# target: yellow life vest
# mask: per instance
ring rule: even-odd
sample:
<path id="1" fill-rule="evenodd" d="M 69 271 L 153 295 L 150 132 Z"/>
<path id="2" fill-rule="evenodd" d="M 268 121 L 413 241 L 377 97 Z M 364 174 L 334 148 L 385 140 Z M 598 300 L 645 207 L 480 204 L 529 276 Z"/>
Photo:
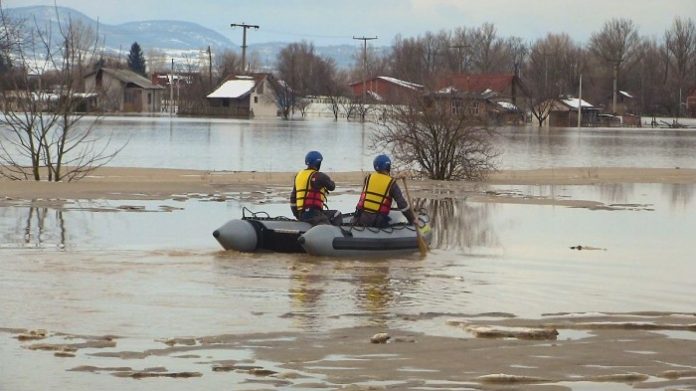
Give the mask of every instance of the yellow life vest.
<path id="1" fill-rule="evenodd" d="M 377 172 L 374 172 L 366 178 L 362 193 L 357 208 L 360 210 L 364 210 L 373 213 L 377 213 L 387 215 L 391 209 L 392 199 L 389 195 L 394 181 L 395 180 L 388 175 Z"/>
<path id="2" fill-rule="evenodd" d="M 327 195 L 327 189 L 324 187 L 318 190 L 312 188 L 311 181 L 312 177 L 317 173 L 317 170 L 311 168 L 307 168 L 298 172 L 295 178 L 296 204 L 297 209 L 301 211 L 305 209 L 313 208 L 322 209 L 326 206 Z"/>

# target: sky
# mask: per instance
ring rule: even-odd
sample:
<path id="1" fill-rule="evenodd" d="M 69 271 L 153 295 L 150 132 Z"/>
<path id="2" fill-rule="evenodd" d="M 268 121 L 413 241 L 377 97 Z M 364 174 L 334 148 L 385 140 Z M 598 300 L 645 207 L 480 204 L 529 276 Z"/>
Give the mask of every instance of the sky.
<path id="1" fill-rule="evenodd" d="M 475 27 L 487 22 L 495 24 L 500 36 L 518 36 L 530 42 L 551 32 L 564 32 L 580 43 L 585 43 L 592 33 L 600 30 L 604 22 L 614 17 L 630 18 L 638 27 L 641 35 L 661 38 L 676 16 L 696 18 L 696 0 L 343 0 L 339 1 L 325 0 L 136 0 L 2 0 L 3 7 L 8 8 L 35 5 L 56 5 L 73 8 L 102 23 L 113 24 L 146 20 L 178 20 L 194 22 L 221 33 L 237 44 L 241 44 L 242 30 L 229 27 L 231 23 L 245 23 L 261 26 L 258 30 L 248 30 L 248 43 L 310 41 L 318 45 L 359 43 L 352 37 L 378 37 L 371 44 L 388 47 L 398 33 L 405 37 L 415 37 L 429 31 L 451 30 L 460 26 Z"/>

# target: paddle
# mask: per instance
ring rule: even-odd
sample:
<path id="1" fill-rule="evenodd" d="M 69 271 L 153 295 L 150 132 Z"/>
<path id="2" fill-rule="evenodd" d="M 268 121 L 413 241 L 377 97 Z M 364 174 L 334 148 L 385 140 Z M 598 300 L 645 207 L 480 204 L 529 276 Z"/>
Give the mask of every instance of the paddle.
<path id="1" fill-rule="evenodd" d="M 428 244 L 422 236 L 416 220 L 414 223 L 416 230 L 416 234 L 418 246 L 421 256 L 425 256 L 428 251 Z M 405 177 L 401 177 L 404 185 L 404 190 L 406 194 L 407 200 L 409 204 L 414 217 L 417 221 L 417 215 L 408 190 L 406 179 Z"/>

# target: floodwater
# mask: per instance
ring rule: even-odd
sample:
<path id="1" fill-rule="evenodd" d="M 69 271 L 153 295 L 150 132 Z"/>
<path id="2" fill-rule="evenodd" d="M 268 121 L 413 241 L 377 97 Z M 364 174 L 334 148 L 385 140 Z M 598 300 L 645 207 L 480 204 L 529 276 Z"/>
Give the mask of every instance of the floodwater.
<path id="1" fill-rule="evenodd" d="M 447 325 L 442 317 L 502 313 L 533 319 L 549 313 L 606 312 L 626 313 L 643 311 L 692 312 L 696 290 L 693 239 L 696 228 L 696 185 L 623 184 L 595 186 L 495 186 L 470 190 L 471 196 L 497 193 L 513 196 L 598 201 L 607 207 L 597 209 L 471 201 L 467 198 L 418 201 L 433 216 L 434 232 L 432 251 L 424 261 L 417 256 L 366 260 L 317 258 L 296 254 L 244 254 L 222 251 L 210 233 L 229 219 L 241 217 L 243 207 L 287 217 L 286 189 L 269 189 L 260 200 L 243 193 L 228 193 L 226 201 L 198 193 L 160 201 L 112 200 L 68 200 L 61 205 L 40 200 L 21 201 L 0 210 L 0 328 L 24 328 L 91 336 L 120 335 L 117 349 L 81 348 L 77 358 L 59 359 L 50 352 L 28 351 L 8 333 L 0 333 L 0 389 L 17 390 L 61 388 L 70 389 L 158 388 L 189 389 L 189 380 L 124 379 L 102 374 L 66 371 L 79 365 L 156 367 L 204 373 L 196 384 L 211 388 L 262 389 L 237 372 L 224 376 L 210 373 L 210 365 L 167 355 L 129 361 L 90 355 L 98 352 L 142 350 L 163 345 L 155 340 L 186 336 L 287 332 L 315 332 L 347 327 L 376 326 L 457 337 L 462 333 Z M 341 157 L 333 168 L 339 170 L 365 168 L 367 157 L 348 159 L 349 151 L 364 151 L 359 125 L 332 124 L 340 142 L 330 143 L 321 125 L 298 121 L 271 129 L 246 123 L 244 130 L 232 129 L 229 121 L 176 121 L 174 127 L 160 119 L 109 119 L 103 122 L 130 139 L 127 149 L 111 164 L 185 168 L 279 170 L 283 166 L 272 158 L 254 159 L 259 153 L 276 157 L 283 141 L 289 154 L 301 155 L 311 145 Z M 553 131 L 537 135 L 531 130 L 503 133 L 504 161 L 515 168 L 572 165 L 664 166 L 694 167 L 696 136 L 688 132 L 628 130 Z M 242 360 L 254 357 L 249 349 L 196 351 L 208 360 Z M 331 197 L 331 207 L 350 212 L 358 198 L 355 192 Z M 156 156 L 141 155 L 150 141 L 162 146 Z M 264 367 L 277 368 L 282 363 L 264 363 Z M 580 331 L 565 338 L 582 338 Z"/>
<path id="2" fill-rule="evenodd" d="M 372 165 L 374 125 L 353 122 L 318 119 L 286 121 L 276 120 L 246 120 L 151 117 L 103 117 L 95 125 L 95 134 L 104 140 L 111 136 L 109 151 L 125 145 L 124 149 L 110 162 L 110 166 L 201 169 L 207 170 L 258 171 L 293 171 L 292 167 L 302 164 L 305 153 L 313 149 L 321 151 L 325 157 L 322 169 L 326 171 L 349 171 L 370 170 Z M 696 167 L 696 131 L 646 128 L 560 128 L 547 130 L 514 127 L 497 129 L 496 144 L 500 153 L 499 168 L 526 169 L 561 167 Z M 85 118 L 86 124 L 94 118 Z"/>

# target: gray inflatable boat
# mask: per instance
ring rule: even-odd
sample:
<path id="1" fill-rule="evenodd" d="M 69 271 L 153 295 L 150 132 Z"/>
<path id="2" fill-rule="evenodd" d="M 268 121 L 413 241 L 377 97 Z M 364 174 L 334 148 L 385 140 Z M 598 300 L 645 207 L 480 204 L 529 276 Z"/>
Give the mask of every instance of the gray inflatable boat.
<path id="1" fill-rule="evenodd" d="M 252 212 L 244 207 L 242 219 L 232 219 L 213 232 L 215 238 L 225 250 L 236 250 L 242 252 L 252 252 L 264 250 L 289 253 L 305 252 L 298 242 L 299 236 L 313 227 L 307 223 L 284 217 L 271 217 L 265 212 Z"/>
<path id="2" fill-rule="evenodd" d="M 404 223 L 393 224 L 386 228 L 376 228 L 345 225 L 341 226 L 321 225 L 313 227 L 299 236 L 299 242 L 308 254 L 323 256 L 369 257 L 398 255 L 419 252 L 416 229 L 420 230 L 421 234 L 427 243 L 431 242 L 432 234 L 428 215 L 423 211 L 418 214 L 418 227 Z"/>
<path id="3" fill-rule="evenodd" d="M 271 217 L 267 212 L 255 212 L 243 207 L 241 219 L 232 219 L 214 231 L 213 236 L 225 250 L 234 250 L 242 252 L 270 251 L 288 253 L 304 253 L 305 251 L 298 241 L 300 236 L 312 228 L 310 224 L 285 217 Z M 350 213 L 341 215 L 345 224 L 349 224 L 354 214 Z"/>

